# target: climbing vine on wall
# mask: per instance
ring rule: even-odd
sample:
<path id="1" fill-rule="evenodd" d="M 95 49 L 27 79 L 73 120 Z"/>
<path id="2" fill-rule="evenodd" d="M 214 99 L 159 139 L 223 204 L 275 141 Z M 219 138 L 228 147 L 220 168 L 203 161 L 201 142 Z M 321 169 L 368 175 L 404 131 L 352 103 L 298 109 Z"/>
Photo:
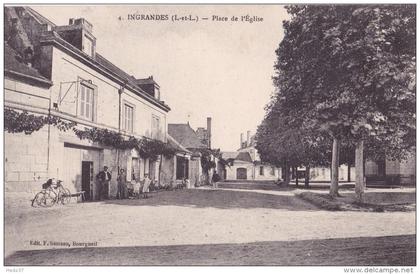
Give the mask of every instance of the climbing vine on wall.
<path id="1" fill-rule="evenodd" d="M 161 141 L 144 137 L 139 139 L 129 135 L 128 139 L 120 133 L 111 130 L 105 129 L 95 128 L 86 128 L 82 130 L 75 128 L 73 130 L 77 136 L 81 139 L 86 139 L 103 145 L 112 147 L 118 149 L 137 149 L 140 155 L 145 158 L 149 158 L 153 161 L 157 160 L 159 155 L 163 155 L 168 157 L 173 156 L 176 152 L 176 150 L 168 144 Z"/>
<path id="2" fill-rule="evenodd" d="M 9 108 L 5 108 L 4 111 L 4 128 L 6 132 L 13 133 L 20 133 L 24 132 L 25 134 L 29 135 L 36 131 L 40 130 L 44 125 L 48 124 L 56 126 L 59 130 L 64 131 L 74 127 L 77 123 L 63 120 L 59 117 L 52 115 L 47 116 L 30 114 L 27 111 L 19 112 Z"/>
<path id="3" fill-rule="evenodd" d="M 125 137 L 120 133 L 111 130 L 92 127 L 94 128 L 84 128 L 83 130 L 75 128 L 78 123 L 63 120 L 59 117 L 52 115 L 46 116 L 30 114 L 27 111 L 19 112 L 9 108 L 4 109 L 4 130 L 10 133 L 24 133 L 29 135 L 36 131 L 40 130 L 44 125 L 49 124 L 54 126 L 62 131 L 66 131 L 72 128 L 74 132 L 81 140 L 85 139 L 107 146 L 119 149 L 137 149 L 142 157 L 149 158 L 153 161 L 157 160 L 159 155 L 170 157 L 176 153 L 176 149 L 175 149 L 167 143 L 157 140 L 144 137 L 139 139 L 133 136 Z"/>

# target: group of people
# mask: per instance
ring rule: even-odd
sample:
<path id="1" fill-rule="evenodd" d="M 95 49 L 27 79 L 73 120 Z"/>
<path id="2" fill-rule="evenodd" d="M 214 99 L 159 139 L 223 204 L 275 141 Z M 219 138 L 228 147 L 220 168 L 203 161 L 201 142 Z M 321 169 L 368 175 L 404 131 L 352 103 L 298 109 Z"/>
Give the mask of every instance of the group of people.
<path id="1" fill-rule="evenodd" d="M 151 182 L 151 180 L 147 174 L 142 182 L 136 179 L 134 174 L 132 174 L 132 180 L 130 181 L 127 180 L 127 175 L 123 167 L 119 172 L 117 179 L 117 199 L 125 199 L 130 197 L 130 196 L 139 198 L 141 193 L 143 194 L 143 198 L 148 198 L 149 189 Z M 111 174 L 108 170 L 108 166 L 104 166 L 103 171 L 99 172 L 96 177 L 98 182 L 98 186 L 99 200 L 108 199 L 109 182 L 110 182 L 112 178 Z"/>
<path id="2" fill-rule="evenodd" d="M 125 199 L 131 196 L 139 198 L 141 193 L 143 194 L 143 198 L 148 198 L 149 188 L 150 188 L 151 180 L 147 174 L 142 182 L 136 179 L 133 173 L 131 181 L 128 181 L 126 172 L 124 169 L 120 169 L 117 179 L 118 190 L 117 191 L 117 199 Z M 99 172 L 96 177 L 98 184 L 99 200 L 108 199 L 109 182 L 112 178 L 111 174 L 108 170 L 108 166 L 104 166 L 103 171 Z M 215 171 L 211 179 L 213 189 L 218 189 L 218 183 L 221 178 Z"/>

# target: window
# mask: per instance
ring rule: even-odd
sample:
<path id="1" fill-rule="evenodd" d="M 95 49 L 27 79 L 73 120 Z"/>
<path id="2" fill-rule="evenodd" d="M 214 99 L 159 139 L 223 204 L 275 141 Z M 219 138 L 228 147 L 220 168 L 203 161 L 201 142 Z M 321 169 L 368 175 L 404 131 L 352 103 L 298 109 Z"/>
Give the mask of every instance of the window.
<path id="1" fill-rule="evenodd" d="M 93 119 L 94 109 L 94 89 L 83 84 L 81 84 L 80 87 L 80 98 L 79 103 L 80 101 L 80 107 L 79 116 L 92 121 Z"/>
<path id="2" fill-rule="evenodd" d="M 275 169 L 276 168 L 272 167 L 271 166 L 270 175 L 274 176 L 275 174 Z"/>
<path id="3" fill-rule="evenodd" d="M 124 104 L 123 113 L 123 126 L 122 124 L 123 130 L 124 130 L 131 133 L 133 132 L 133 125 L 134 111 L 133 107 L 127 104 Z"/>
<path id="4" fill-rule="evenodd" d="M 159 117 L 158 117 L 154 115 L 152 117 L 152 124 L 151 137 L 155 139 L 159 139 L 160 137 L 160 122 Z"/>
<path id="5" fill-rule="evenodd" d="M 260 170 L 259 174 L 262 176 L 264 176 L 264 167 L 262 166 L 260 166 Z"/>
<path id="6" fill-rule="evenodd" d="M 155 90 L 154 95 L 155 99 L 160 100 L 160 91 L 159 87 L 155 87 Z"/>

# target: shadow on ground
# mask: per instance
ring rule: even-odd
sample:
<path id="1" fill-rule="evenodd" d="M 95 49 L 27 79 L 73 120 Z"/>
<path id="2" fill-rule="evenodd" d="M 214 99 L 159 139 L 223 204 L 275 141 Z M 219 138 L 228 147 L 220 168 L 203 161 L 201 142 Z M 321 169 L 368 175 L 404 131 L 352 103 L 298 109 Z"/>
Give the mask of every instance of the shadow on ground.
<path id="1" fill-rule="evenodd" d="M 88 266 L 97 265 L 286 265 L 290 266 L 305 265 L 352 266 L 358 265 L 403 266 L 416 266 L 416 256 L 415 235 L 405 235 L 401 236 L 372 237 L 337 239 L 292 241 L 255 242 L 251 243 L 235 244 L 176 245 L 172 246 L 149 246 L 78 248 L 22 251 L 16 252 L 5 259 L 5 266 L 42 265 L 84 265 Z"/>
<path id="2" fill-rule="evenodd" d="M 278 185 L 273 182 L 251 182 L 253 181 L 245 182 L 238 182 L 228 181 L 219 183 L 219 187 L 223 188 L 234 189 L 262 190 L 287 191 L 291 191 L 295 189 L 318 190 L 327 190 L 330 188 L 330 184 L 326 182 L 327 183 L 320 183 L 316 182 L 310 183 L 308 188 L 305 187 L 303 181 L 299 181 L 298 187 L 295 182 L 291 182 L 287 187 Z M 340 189 L 354 189 L 354 183 L 340 183 L 339 185 Z"/>
<path id="3" fill-rule="evenodd" d="M 367 192 L 365 193 L 364 194 L 364 201 L 365 203 L 374 204 L 401 204 L 416 203 L 416 193 L 414 192 Z"/>
<path id="4" fill-rule="evenodd" d="M 249 208 L 260 208 L 281 209 L 297 211 L 308 210 L 319 210 L 314 206 L 292 195 L 279 195 L 242 191 L 234 191 L 218 189 L 219 190 L 197 189 L 184 189 L 186 190 L 168 191 L 163 191 L 151 193 L 149 199 L 143 199 L 107 200 L 103 203 L 130 206 L 183 206 L 203 208 L 210 207 L 223 209 L 240 208 L 246 209 Z"/>

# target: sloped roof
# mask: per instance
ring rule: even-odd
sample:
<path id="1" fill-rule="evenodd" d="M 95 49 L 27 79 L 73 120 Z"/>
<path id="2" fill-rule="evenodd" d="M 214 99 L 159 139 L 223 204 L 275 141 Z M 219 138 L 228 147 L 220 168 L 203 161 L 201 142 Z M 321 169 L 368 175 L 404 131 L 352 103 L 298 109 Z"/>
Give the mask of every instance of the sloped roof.
<path id="1" fill-rule="evenodd" d="M 168 132 L 170 136 L 171 136 L 184 147 L 189 149 L 192 148 L 206 148 L 207 146 L 201 142 L 196 133 L 190 126 L 189 124 L 168 124 Z"/>
<path id="2" fill-rule="evenodd" d="M 171 136 L 169 135 L 167 135 L 167 139 L 170 146 L 177 150 L 177 151 L 186 153 L 190 154 L 193 152 L 191 152 L 184 147 Z"/>
<path id="3" fill-rule="evenodd" d="M 236 159 L 237 155 L 238 157 L 239 152 L 222 152 L 221 155 L 222 153 L 222 158 L 226 160 L 229 159 Z"/>
<path id="4" fill-rule="evenodd" d="M 226 160 L 231 159 L 243 161 L 248 162 L 252 162 L 252 159 L 249 153 L 250 152 L 240 152 L 234 151 L 236 152 L 222 152 L 222 158 Z"/>
<path id="5" fill-rule="evenodd" d="M 43 81 L 44 82 L 50 82 L 47 78 L 43 77 L 36 69 L 27 65 L 22 61 L 22 57 L 13 49 L 6 43 L 4 45 L 4 67 L 6 72 L 8 71 L 36 78 Z"/>
<path id="6" fill-rule="evenodd" d="M 98 64 L 127 83 L 139 93 L 147 100 L 151 101 L 156 105 L 168 111 L 170 110 L 169 106 L 150 95 L 139 87 L 135 77 L 131 76 L 123 70 L 118 67 L 97 52 L 94 59 L 90 58 L 89 59 L 90 62 L 96 65 Z M 65 40 L 62 36 L 55 31 L 50 31 L 48 32 L 44 32 L 42 39 L 53 39 L 58 42 L 63 46 L 68 49 L 81 53 L 85 55 L 82 51 L 74 46 L 70 43 Z M 23 7 L 26 11 L 30 13 L 38 22 L 43 23 L 47 23 L 52 26 L 56 28 L 56 25 L 40 14 L 34 10 L 28 7 Z M 33 70 L 39 75 L 40 75 L 34 68 Z"/>
<path id="7" fill-rule="evenodd" d="M 53 27 L 54 27 L 57 25 L 55 24 L 40 14 L 35 10 L 29 7 L 25 6 L 23 7 L 16 7 L 19 9 L 23 9 L 28 13 L 30 13 L 33 17 L 34 18 L 41 24 L 48 24 Z"/>

